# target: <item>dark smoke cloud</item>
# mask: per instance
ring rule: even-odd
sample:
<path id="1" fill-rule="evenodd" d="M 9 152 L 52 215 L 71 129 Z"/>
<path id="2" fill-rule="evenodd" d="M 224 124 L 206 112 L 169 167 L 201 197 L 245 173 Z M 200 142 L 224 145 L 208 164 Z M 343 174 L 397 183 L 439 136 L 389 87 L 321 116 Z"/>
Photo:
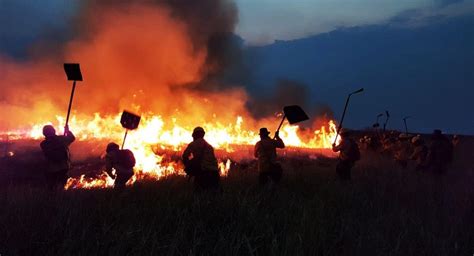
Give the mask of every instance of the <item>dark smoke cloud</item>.
<path id="1" fill-rule="evenodd" d="M 261 97 L 257 98 L 253 98 L 249 100 L 248 105 L 249 109 L 255 117 L 260 118 L 267 116 L 276 114 L 281 111 L 283 106 L 288 105 L 300 105 L 307 110 L 308 106 L 308 97 L 309 93 L 308 88 L 305 84 L 289 80 L 283 79 L 278 81 L 276 86 L 274 90 L 269 92 Z"/>
<path id="2" fill-rule="evenodd" d="M 303 106 L 310 114 L 319 111 L 308 104 L 309 86 L 289 80 L 281 80 L 274 91 L 262 99 L 248 96 L 249 86 L 260 86 L 251 84 L 252 72 L 257 67 L 245 64 L 243 40 L 233 33 L 239 18 L 235 2 L 228 0 L 108 0 L 88 0 L 79 2 L 76 11 L 63 25 L 68 28 L 61 33 L 39 38 L 32 49 L 37 63 L 51 62 L 48 67 L 59 67 L 58 63 L 79 55 L 78 61 L 84 64 L 84 73 L 90 77 L 95 87 L 87 98 L 92 104 L 78 99 L 77 108 L 86 113 L 100 112 L 113 113 L 122 107 L 137 102 L 146 109 L 156 110 L 162 113 L 172 112 L 179 106 L 185 104 L 190 94 L 198 98 L 202 96 L 211 96 L 215 94 L 201 94 L 202 90 L 221 93 L 212 100 L 218 105 L 222 102 L 229 104 L 233 96 L 240 99 L 234 102 L 248 101 L 249 109 L 256 118 L 263 118 L 280 111 L 284 105 L 298 104 Z M 198 54 L 206 50 L 204 65 L 199 65 L 199 79 L 171 79 L 175 71 L 182 76 L 180 68 L 169 68 L 175 64 L 182 65 L 179 61 L 175 63 L 172 57 L 168 59 L 162 58 L 156 68 L 147 63 L 156 64 L 156 59 L 168 54 L 170 47 L 163 47 L 158 40 L 152 44 L 146 44 L 147 37 L 139 37 L 155 26 L 153 18 L 147 24 L 132 22 L 129 18 L 134 18 L 141 13 L 136 10 L 146 12 L 150 9 L 160 9 L 169 17 L 183 23 L 185 27 L 186 39 L 190 41 L 191 48 Z M 108 28 L 112 28 L 120 36 L 108 38 L 110 41 L 103 41 L 100 37 Z M 44 99 L 49 98 L 48 102 L 53 102 L 51 98 L 58 98 L 50 108 L 57 106 L 64 93 L 53 96 L 45 92 Z M 24 87 L 23 91 L 33 91 L 29 101 L 37 102 L 37 94 L 27 84 L 17 83 Z M 172 34 L 175 29 L 157 24 L 156 30 Z M 138 43 L 141 48 L 130 49 L 113 43 L 121 43 L 124 38 L 128 46 Z M 24 99 L 12 99 L 7 102 L 8 107 L 17 107 Z M 192 62 L 192 54 L 172 52 L 179 57 L 190 57 L 185 63 Z M 124 24 L 133 30 L 120 37 Z M 172 105 L 167 101 L 173 95 L 185 95 L 174 100 Z M 49 88 L 61 81 L 45 81 Z M 99 42 L 107 47 L 93 48 Z M 128 86 L 118 88 L 113 85 L 121 83 Z M 10 95 L 17 95 L 17 91 L 9 90 Z M 109 52 L 100 52 L 105 49 L 114 49 Z M 21 107 L 26 115 L 28 108 Z M 44 73 L 49 73 L 50 68 L 45 68 Z M 55 72 L 61 72 L 60 68 L 54 68 Z M 45 89 L 42 85 L 33 89 Z M 118 76 L 124 76 L 125 80 L 119 79 Z M 132 94 L 137 98 L 129 99 Z M 108 73 L 109 69 L 117 73 Z M 112 64 L 113 69 L 106 66 Z M 190 75 L 195 76 L 192 69 Z M 197 115 L 193 111 L 189 115 Z M 135 43 L 134 35 L 138 36 Z M 160 72 L 166 75 L 160 77 Z M 54 111 L 44 111 L 49 114 Z M 139 29 L 146 26 L 146 30 Z M 161 50 L 154 49 L 154 45 Z M 98 53 L 102 59 L 96 57 Z"/>
<path id="3" fill-rule="evenodd" d="M 102 10 L 112 7 L 115 8 L 126 8 L 133 4 L 142 4 L 163 6 L 171 11 L 172 16 L 182 21 L 187 25 L 189 34 L 195 49 L 207 49 L 207 59 L 202 71 L 204 75 L 203 82 L 195 85 L 199 89 L 214 88 L 218 85 L 215 80 L 220 80 L 225 76 L 224 72 L 235 63 L 241 61 L 241 47 L 236 41 L 236 37 L 234 31 L 238 21 L 238 12 L 236 4 L 232 1 L 228 0 L 139 0 L 105 0 L 99 1 L 89 0 L 82 5 L 78 20 L 79 28 L 85 36 L 94 31 L 88 31 L 88 27 L 81 27 L 81 23 L 88 24 L 84 19 L 89 19 L 100 14 Z"/>
<path id="4" fill-rule="evenodd" d="M 247 106 L 254 117 L 261 118 L 279 114 L 282 110 L 284 106 L 291 105 L 300 105 L 308 115 L 311 121 L 300 124 L 303 127 L 319 127 L 327 125 L 327 121 L 334 118 L 334 114 L 329 105 L 322 103 L 313 103 L 310 98 L 310 87 L 306 84 L 296 81 L 285 79 L 280 79 L 275 86 L 273 91 L 268 91 L 266 95 L 257 97 L 253 97 L 248 101 Z"/>

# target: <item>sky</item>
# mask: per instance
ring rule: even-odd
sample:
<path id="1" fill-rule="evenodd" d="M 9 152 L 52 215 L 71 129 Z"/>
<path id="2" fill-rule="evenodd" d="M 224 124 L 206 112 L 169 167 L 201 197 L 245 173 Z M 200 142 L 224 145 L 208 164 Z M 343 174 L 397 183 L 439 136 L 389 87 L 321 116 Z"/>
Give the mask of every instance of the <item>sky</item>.
<path id="1" fill-rule="evenodd" d="M 349 27 L 361 25 L 376 24 L 388 22 L 395 16 L 415 10 L 427 13 L 448 12 L 452 14 L 470 12 L 474 11 L 474 0 L 322 0 L 235 0 L 239 13 L 239 22 L 236 29 L 236 33 L 243 38 L 248 45 L 262 45 L 274 42 L 276 40 L 291 40 L 330 31 L 340 27 Z M 0 0 L 0 39 L 0 50 L 7 48 L 14 52 L 20 51 L 22 46 L 32 40 L 41 33 L 49 33 L 55 30 L 65 29 L 63 24 L 74 14 L 78 7 L 79 0 L 44 0 L 40 1 L 30 0 Z M 9 29 L 14 26 L 14 30 Z"/>
<path id="2" fill-rule="evenodd" d="M 270 43 L 277 39 L 280 40 L 287 40 L 299 38 L 309 34 L 316 34 L 329 31 L 342 26 L 351 26 L 384 22 L 391 17 L 403 11 L 413 9 L 424 8 L 436 5 L 435 1 L 429 0 L 319 0 L 297 0 L 293 1 L 281 0 L 236 0 L 239 8 L 240 21 L 237 31 L 249 44 L 261 44 Z"/>

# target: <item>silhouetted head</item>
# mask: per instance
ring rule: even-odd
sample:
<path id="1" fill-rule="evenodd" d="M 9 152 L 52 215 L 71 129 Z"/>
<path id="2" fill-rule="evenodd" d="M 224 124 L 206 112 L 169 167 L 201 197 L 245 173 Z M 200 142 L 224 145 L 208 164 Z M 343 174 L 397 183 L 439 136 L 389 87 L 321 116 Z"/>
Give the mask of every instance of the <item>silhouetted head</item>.
<path id="1" fill-rule="evenodd" d="M 259 133 L 259 134 L 261 138 L 265 138 L 269 137 L 270 132 L 269 132 L 267 128 L 260 128 Z"/>
<path id="2" fill-rule="evenodd" d="M 194 129 L 192 135 L 193 139 L 195 139 L 204 138 L 205 132 L 203 128 L 201 127 L 197 127 L 195 128 Z"/>
<path id="3" fill-rule="evenodd" d="M 51 125 L 45 125 L 43 128 L 43 135 L 46 137 L 51 137 L 56 135 L 56 132 L 55 128 Z"/>
<path id="4" fill-rule="evenodd" d="M 432 138 L 437 139 L 442 137 L 442 131 L 438 129 L 436 129 L 433 131 Z"/>
<path id="5" fill-rule="evenodd" d="M 348 137 L 350 134 L 349 130 L 344 128 L 341 128 L 339 132 L 339 135 L 343 138 Z"/>
<path id="6" fill-rule="evenodd" d="M 411 137 L 409 135 L 405 133 L 400 133 L 402 134 L 399 134 L 398 138 L 400 139 L 398 140 L 403 140 L 403 141 L 408 139 Z"/>
<path id="7" fill-rule="evenodd" d="M 116 151 L 120 149 L 119 145 L 113 142 L 112 142 L 108 144 L 106 150 L 107 153 L 110 153 Z"/>

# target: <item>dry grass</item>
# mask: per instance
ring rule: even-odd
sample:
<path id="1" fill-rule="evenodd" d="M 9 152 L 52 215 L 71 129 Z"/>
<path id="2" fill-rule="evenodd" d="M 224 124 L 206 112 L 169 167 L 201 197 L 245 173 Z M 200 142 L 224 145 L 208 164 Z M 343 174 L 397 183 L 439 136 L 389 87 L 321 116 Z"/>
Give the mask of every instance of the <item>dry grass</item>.
<path id="1" fill-rule="evenodd" d="M 193 194 L 192 184 L 184 177 L 171 177 L 158 182 L 140 183 L 119 194 L 111 190 L 67 191 L 56 194 L 48 193 L 38 186 L 15 184 L 0 188 L 0 255 L 104 255 L 108 254 L 173 255 L 360 255 L 472 255 L 474 251 L 474 174 L 470 169 L 462 168 L 470 163 L 457 162 L 446 176 L 437 177 L 430 174 L 398 169 L 391 161 L 375 155 L 366 154 L 353 171 L 353 182 L 341 183 L 335 180 L 332 161 L 299 160 L 291 159 L 284 161 L 285 176 L 279 187 L 262 189 L 256 187 L 256 174 L 248 168 L 235 168 L 229 177 L 223 180 L 224 192 L 218 195 Z"/>

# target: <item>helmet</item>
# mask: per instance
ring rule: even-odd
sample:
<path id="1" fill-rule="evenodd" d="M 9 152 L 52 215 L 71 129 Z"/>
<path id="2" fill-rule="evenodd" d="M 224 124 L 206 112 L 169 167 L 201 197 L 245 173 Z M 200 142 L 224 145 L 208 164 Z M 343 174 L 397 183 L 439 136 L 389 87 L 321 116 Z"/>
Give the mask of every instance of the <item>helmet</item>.
<path id="1" fill-rule="evenodd" d="M 412 138 L 411 141 L 414 145 L 415 144 L 421 141 L 421 136 L 416 136 Z"/>
<path id="2" fill-rule="evenodd" d="M 199 127 L 195 127 L 193 131 L 192 136 L 194 138 L 203 138 L 205 134 L 205 132 L 203 128 L 198 126 Z"/>
<path id="3" fill-rule="evenodd" d="M 270 133 L 267 128 L 260 128 L 259 133 L 259 135 L 269 135 Z"/>
<path id="4" fill-rule="evenodd" d="M 51 125 L 45 125 L 43 128 L 43 134 L 45 137 L 49 137 L 54 136 L 56 135 L 56 131 L 54 127 Z"/>
<path id="5" fill-rule="evenodd" d="M 401 133 L 398 137 L 400 139 L 408 139 L 410 136 L 409 135 L 405 133 Z"/>
<path id="6" fill-rule="evenodd" d="M 112 142 L 108 144 L 106 150 L 107 153 L 113 152 L 114 151 L 119 150 L 120 146 L 119 148 L 119 145 L 113 142 Z"/>

